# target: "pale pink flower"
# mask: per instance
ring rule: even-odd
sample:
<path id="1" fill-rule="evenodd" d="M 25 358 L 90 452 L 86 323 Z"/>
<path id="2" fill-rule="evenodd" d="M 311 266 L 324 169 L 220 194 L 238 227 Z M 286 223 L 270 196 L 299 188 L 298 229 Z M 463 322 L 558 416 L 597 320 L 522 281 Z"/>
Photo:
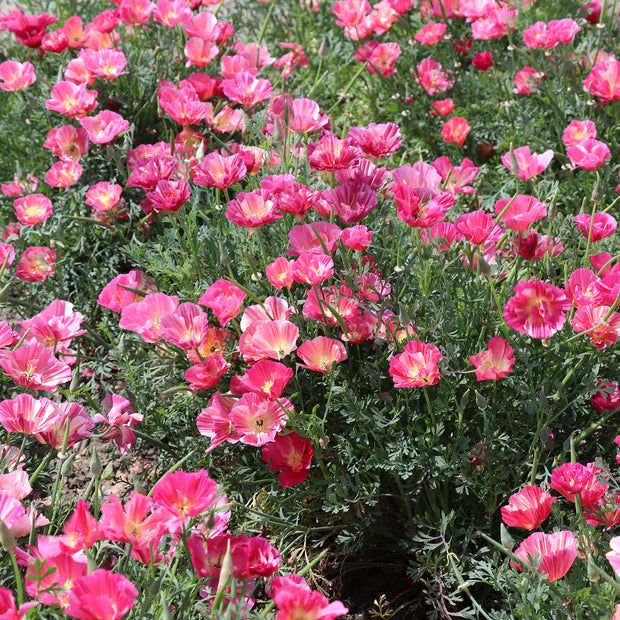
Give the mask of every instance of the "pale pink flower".
<path id="1" fill-rule="evenodd" d="M 338 363 L 347 359 L 347 354 L 345 346 L 341 341 L 323 336 L 320 336 L 312 340 L 304 341 L 297 350 L 297 356 L 305 363 L 298 365 L 322 373 L 326 373 L 332 369 L 334 363 Z"/>
<path id="2" fill-rule="evenodd" d="M 131 124 L 117 113 L 109 110 L 104 110 L 95 116 L 82 118 L 79 121 L 83 129 L 85 129 L 91 142 L 104 145 L 108 144 L 114 140 L 117 136 L 129 130 Z"/>
<path id="3" fill-rule="evenodd" d="M 518 195 L 513 198 L 506 198 L 498 200 L 495 205 L 494 210 L 497 215 L 502 214 L 500 221 L 506 225 L 510 230 L 517 232 L 524 232 L 535 222 L 547 215 L 547 206 L 532 196 L 522 195 Z"/>
<path id="4" fill-rule="evenodd" d="M 6 375 L 10 377 L 19 385 L 35 390 L 42 390 L 55 391 L 58 385 L 70 381 L 72 377 L 72 372 L 69 366 L 57 360 L 48 348 L 36 342 L 19 347 L 13 351 L 4 349 L 0 351 L 0 364 Z"/>
<path id="5" fill-rule="evenodd" d="M 578 554 L 578 540 L 571 531 L 559 531 L 551 534 L 536 532 L 524 540 L 514 553 L 522 559 L 524 563 L 534 566 L 540 563 L 538 572 L 546 574 L 549 582 L 555 581 L 563 577 L 570 569 Z M 522 568 L 514 562 L 514 566 L 520 570 Z"/>
<path id="6" fill-rule="evenodd" d="M 284 426 L 288 418 L 289 414 L 293 413 L 293 405 L 286 399 L 270 400 L 253 393 L 245 393 L 237 402 L 230 411 L 230 418 L 235 432 L 241 435 L 240 442 L 248 445 L 261 446 L 274 440 L 275 436 Z"/>
<path id="7" fill-rule="evenodd" d="M 198 303 L 211 309 L 219 320 L 220 324 L 224 326 L 233 318 L 239 314 L 245 298 L 247 294 L 236 285 L 229 281 L 224 279 L 220 279 L 213 283 L 199 299 Z"/>
<path id="8" fill-rule="evenodd" d="M 123 308 L 119 323 L 119 327 L 138 333 L 146 342 L 158 342 L 160 338 L 161 322 L 162 318 L 173 312 L 178 308 L 178 296 L 168 296 L 162 293 L 149 293 L 142 301 L 133 303 Z"/>
<path id="9" fill-rule="evenodd" d="M 527 180 L 536 176 L 547 168 L 554 155 L 554 151 L 550 149 L 541 154 L 531 153 L 528 145 L 511 150 L 518 167 L 518 171 L 512 171 L 512 160 L 510 151 L 501 157 L 501 161 L 511 173 L 517 173 L 520 180 Z"/>
<path id="10" fill-rule="evenodd" d="M 596 170 L 604 164 L 612 156 L 609 147 L 604 143 L 594 139 L 588 138 L 568 148 L 567 155 L 571 162 L 577 167 L 590 171 Z"/>
<path id="11" fill-rule="evenodd" d="M 617 222 L 613 216 L 603 212 L 597 212 L 592 216 L 588 214 L 582 214 L 578 215 L 573 218 L 576 224 L 578 229 L 586 238 L 590 238 L 594 242 L 599 241 L 612 235 L 616 232 L 617 226 Z"/>
<path id="12" fill-rule="evenodd" d="M 422 387 L 436 384 L 440 377 L 438 363 L 443 357 L 438 348 L 434 345 L 411 339 L 405 346 L 403 353 L 390 357 L 389 372 L 394 382 L 395 387 L 402 388 Z"/>
<path id="13" fill-rule="evenodd" d="M 13 92 L 20 90 L 32 84 L 36 81 L 36 77 L 33 64 L 27 61 L 22 63 L 15 61 L 9 60 L 0 64 L 0 88 L 6 91 Z"/>

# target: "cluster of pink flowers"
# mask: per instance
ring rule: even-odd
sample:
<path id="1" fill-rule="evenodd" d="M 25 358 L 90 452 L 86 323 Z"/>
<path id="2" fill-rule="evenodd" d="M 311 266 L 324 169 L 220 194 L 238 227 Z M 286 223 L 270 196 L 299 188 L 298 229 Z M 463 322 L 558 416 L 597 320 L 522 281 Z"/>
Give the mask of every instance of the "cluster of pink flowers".
<path id="1" fill-rule="evenodd" d="M 37 544 L 16 547 L 13 551 L 26 573 L 26 591 L 33 601 L 21 606 L 20 615 L 34 605 L 58 606 L 70 617 L 91 620 L 118 620 L 129 613 L 140 593 L 127 576 L 102 568 L 88 570 L 87 554 L 102 541 L 116 545 L 129 545 L 132 560 L 148 566 L 168 564 L 180 550 L 182 530 L 196 575 L 205 582 L 200 595 L 211 601 L 222 587 L 230 594 L 232 587 L 230 578 L 240 583 L 237 592 L 243 591 L 245 609 L 252 608 L 255 581 L 259 578 L 271 578 L 280 566 L 280 554 L 264 537 L 233 535 L 226 526 L 230 517 L 227 498 L 219 486 L 204 470 L 191 473 L 177 471 L 167 474 L 155 484 L 149 496 L 133 491 L 125 503 L 113 494 L 100 506 L 100 519 L 93 517 L 86 502 L 81 499 L 65 524 L 61 534 L 38 537 Z M 305 613 L 332 619 L 348 611 L 339 601 L 331 603 L 322 595 L 313 591 L 302 578 L 294 576 L 273 578 L 270 588 L 271 595 L 282 617 L 291 618 Z M 34 516 L 24 512 L 19 501 L 0 491 L 0 516 L 17 538 L 25 535 Z M 9 465 L 9 473 L 4 475 L 14 477 L 22 472 L 22 463 L 15 463 L 15 456 L 10 450 L 3 453 L 3 461 Z M 0 612 L 7 613 L 16 607 L 11 592 L 3 588 L 0 592 Z M 12 491 L 22 490 L 27 483 L 16 481 Z M 44 525 L 40 518 L 34 525 Z"/>

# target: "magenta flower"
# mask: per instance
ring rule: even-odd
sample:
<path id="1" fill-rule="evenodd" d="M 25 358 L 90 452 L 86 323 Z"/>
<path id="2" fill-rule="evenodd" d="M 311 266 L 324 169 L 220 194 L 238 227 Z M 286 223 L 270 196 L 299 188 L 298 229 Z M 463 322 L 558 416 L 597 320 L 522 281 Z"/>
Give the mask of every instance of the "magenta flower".
<path id="1" fill-rule="evenodd" d="M 531 153 L 528 145 L 511 150 L 518 167 L 518 172 L 512 170 L 511 155 L 510 151 L 501 157 L 502 162 L 510 172 L 518 174 L 518 178 L 522 180 L 527 180 L 539 174 L 547 168 L 554 155 L 554 151 L 550 149 L 541 154 Z"/>
<path id="2" fill-rule="evenodd" d="M 524 232 L 535 222 L 547 216 L 547 206 L 532 196 L 522 195 L 517 195 L 514 199 L 508 198 L 501 199 L 497 201 L 494 208 L 497 215 L 503 212 L 501 220 L 509 229 L 518 232 Z"/>
<path id="3" fill-rule="evenodd" d="M 130 580 L 122 574 L 112 573 L 103 569 L 98 569 L 88 575 L 76 579 L 69 594 L 69 605 L 65 612 L 71 617 L 83 620 L 120 620 L 133 606 L 139 592 Z"/>
<path id="4" fill-rule="evenodd" d="M 438 363 L 443 357 L 438 348 L 434 345 L 411 339 L 406 345 L 403 353 L 390 357 L 389 372 L 393 379 L 395 387 L 402 388 L 422 387 L 435 384 L 439 381 L 440 375 Z"/>
<path id="5" fill-rule="evenodd" d="M 611 157 L 611 153 L 609 147 L 604 143 L 598 140 L 588 138 L 568 148 L 567 155 L 572 163 L 577 167 L 590 171 L 596 170 L 600 167 Z"/>
<path id="6" fill-rule="evenodd" d="M 274 440 L 275 436 L 284 426 L 288 418 L 289 413 L 293 413 L 293 407 L 287 399 L 271 400 L 253 393 L 245 393 L 237 402 L 230 411 L 230 418 L 234 431 L 241 435 L 240 442 L 248 445 L 261 446 Z"/>
<path id="7" fill-rule="evenodd" d="M 474 366 L 477 380 L 480 381 L 492 379 L 495 380 L 500 379 L 511 373 L 515 361 L 513 357 L 514 350 L 503 337 L 492 337 L 489 343 L 488 350 L 484 350 L 477 354 L 469 357 L 469 359 Z"/>
<path id="8" fill-rule="evenodd" d="M 570 303 L 563 290 L 546 282 L 531 280 L 527 282 L 521 282 L 514 287 L 515 296 L 510 299 L 504 309 L 504 317 L 509 327 L 535 338 L 549 338 L 562 329 L 567 317 L 566 313 L 570 308 Z"/>
<path id="9" fill-rule="evenodd" d="M 246 295 L 244 291 L 230 281 L 224 279 L 220 279 L 213 283 L 199 299 L 198 303 L 211 309 L 218 319 L 220 323 L 224 326 L 233 318 L 239 314 Z"/>
<path id="10" fill-rule="evenodd" d="M 579 231 L 583 233 L 586 238 L 590 237 L 593 242 L 599 241 L 614 234 L 617 228 L 617 222 L 614 217 L 607 213 L 597 212 L 592 216 L 588 214 L 582 214 L 578 215 L 573 218 Z"/>
<path id="11" fill-rule="evenodd" d="M 276 435 L 274 441 L 267 444 L 263 447 L 263 460 L 268 463 L 269 467 L 272 471 L 282 470 L 277 476 L 283 488 L 303 482 L 308 476 L 314 451 L 311 441 L 298 435 L 297 433 L 292 432 L 286 435 Z"/>

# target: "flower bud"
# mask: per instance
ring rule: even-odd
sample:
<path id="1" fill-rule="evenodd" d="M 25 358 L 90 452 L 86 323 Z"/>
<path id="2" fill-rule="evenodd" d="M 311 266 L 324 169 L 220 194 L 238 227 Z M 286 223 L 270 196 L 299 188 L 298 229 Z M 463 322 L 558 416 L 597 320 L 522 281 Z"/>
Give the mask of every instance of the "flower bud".
<path id="1" fill-rule="evenodd" d="M 588 579 L 592 582 L 596 582 L 600 580 L 600 571 L 596 565 L 593 561 L 591 557 L 588 557 L 587 566 L 587 571 Z"/>
<path id="2" fill-rule="evenodd" d="M 4 521 L 0 518 L 0 543 L 4 549 L 10 552 L 16 548 L 17 544 L 15 538 L 9 528 Z"/>
<path id="3" fill-rule="evenodd" d="M 511 536 L 503 523 L 500 523 L 500 537 L 502 545 L 506 550 L 511 551 L 514 547 L 514 542 Z"/>
<path id="4" fill-rule="evenodd" d="M 329 48 L 330 47 L 329 42 L 325 36 L 321 41 L 317 56 L 318 55 L 319 58 L 325 58 L 328 56 Z"/>
<path id="5" fill-rule="evenodd" d="M 61 469 L 61 474 L 64 476 L 68 475 L 71 471 L 73 466 L 73 463 L 75 459 L 75 455 L 71 454 L 68 458 L 66 458 L 62 464 Z"/>
<path id="6" fill-rule="evenodd" d="M 90 467 L 91 473 L 95 476 L 101 475 L 102 471 L 102 466 L 96 448 L 93 448 L 93 452 L 90 461 Z"/>

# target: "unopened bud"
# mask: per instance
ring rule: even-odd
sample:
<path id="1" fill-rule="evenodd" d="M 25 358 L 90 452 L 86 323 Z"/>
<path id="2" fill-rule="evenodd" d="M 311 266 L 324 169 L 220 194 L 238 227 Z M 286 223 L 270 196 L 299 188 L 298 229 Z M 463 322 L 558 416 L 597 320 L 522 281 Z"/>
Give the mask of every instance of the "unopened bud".
<path id="1" fill-rule="evenodd" d="M 475 395 L 476 403 L 477 407 L 481 410 L 485 410 L 488 405 L 488 400 L 481 395 L 478 391 L 475 391 Z"/>
<path id="2" fill-rule="evenodd" d="M 227 542 L 227 548 L 226 552 L 222 561 L 222 565 L 218 582 L 218 591 L 224 588 L 225 589 L 229 581 L 233 575 L 233 563 L 231 550 L 230 543 L 230 539 Z"/>
<path id="3" fill-rule="evenodd" d="M 477 258 L 477 272 L 488 277 L 491 273 L 491 267 L 480 253 Z"/>
<path id="4" fill-rule="evenodd" d="M 225 266 L 229 266 L 232 262 L 232 260 L 230 256 L 226 250 L 222 242 L 220 240 L 219 246 L 220 260 L 221 264 Z"/>
<path id="5" fill-rule="evenodd" d="M 143 495 L 146 495 L 146 489 L 142 482 L 140 481 L 138 477 L 134 475 L 133 478 L 133 482 L 134 490 L 139 493 Z"/>
<path id="6" fill-rule="evenodd" d="M 511 174 L 515 175 L 515 176 L 519 174 L 520 169 L 514 152 L 512 142 L 510 144 L 510 151 L 509 149 L 510 157 L 510 170 Z"/>
<path id="7" fill-rule="evenodd" d="M 253 274 L 259 272 L 258 264 L 255 258 L 250 254 L 246 251 L 243 252 Z"/>
<path id="8" fill-rule="evenodd" d="M 592 582 L 596 582 L 600 580 L 600 572 L 598 568 L 594 563 L 591 557 L 589 557 L 587 563 L 587 571 L 588 579 Z"/>
<path id="9" fill-rule="evenodd" d="M 500 537 L 502 546 L 508 551 L 512 551 L 514 547 L 514 542 L 511 536 L 503 523 L 500 523 Z"/>
<path id="10" fill-rule="evenodd" d="M 96 448 L 93 448 L 93 451 L 90 462 L 90 467 L 91 473 L 95 476 L 100 476 L 102 472 L 102 466 Z"/>
<path id="11" fill-rule="evenodd" d="M 87 574 L 91 574 L 99 568 L 95 559 L 89 556 L 87 558 Z"/>
<path id="12" fill-rule="evenodd" d="M 64 476 L 68 475 L 71 471 L 72 469 L 75 456 L 76 455 L 72 454 L 67 458 L 66 458 L 62 464 L 61 469 L 61 474 Z"/>
<path id="13" fill-rule="evenodd" d="M 109 480 L 113 478 L 114 476 L 114 471 L 112 462 L 109 462 L 104 469 L 101 476 L 103 480 Z"/>
<path id="14" fill-rule="evenodd" d="M 4 521 L 0 518 L 0 542 L 6 551 L 13 551 L 17 545 L 15 538 L 9 528 Z"/>
<path id="15" fill-rule="evenodd" d="M 403 326 L 407 326 L 409 325 L 411 320 L 407 308 L 402 302 L 399 306 L 399 320 L 401 325 Z"/>
<path id="16" fill-rule="evenodd" d="M 321 41 L 320 46 L 318 52 L 318 57 L 321 58 L 325 58 L 327 57 L 330 45 L 326 37 L 322 37 L 324 38 Z"/>
<path id="17" fill-rule="evenodd" d="M 598 203 L 602 202 L 604 194 L 604 189 L 601 182 L 600 178 L 598 178 L 595 184 L 591 195 L 591 199 L 594 203 Z"/>

